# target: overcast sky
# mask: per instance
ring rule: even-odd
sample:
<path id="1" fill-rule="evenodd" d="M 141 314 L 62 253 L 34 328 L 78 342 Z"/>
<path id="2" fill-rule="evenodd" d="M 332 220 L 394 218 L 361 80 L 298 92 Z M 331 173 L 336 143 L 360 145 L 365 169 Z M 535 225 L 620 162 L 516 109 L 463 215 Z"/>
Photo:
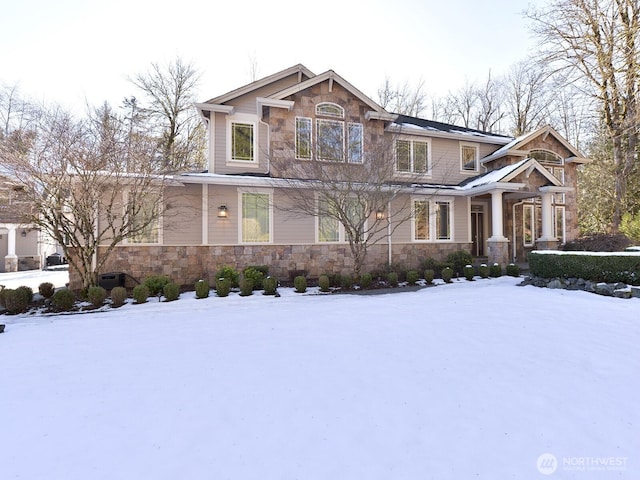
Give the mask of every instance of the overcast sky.
<path id="1" fill-rule="evenodd" d="M 297 0 L 57 0 L 13 0 L 3 5 L 0 17 L 0 83 L 19 86 L 23 95 L 77 109 L 86 103 L 93 105 L 108 101 L 117 106 L 124 97 L 137 93 L 126 77 L 146 70 L 151 62 L 166 62 L 179 56 L 192 62 L 202 73 L 199 101 L 212 98 L 249 82 L 252 60 L 257 66 L 259 78 L 299 63 L 318 74 L 330 68 L 375 100 L 378 88 L 387 76 L 395 83 L 425 79 L 428 94 L 443 95 L 469 81 L 485 78 L 490 69 L 494 75 L 501 75 L 514 63 L 524 58 L 535 45 L 523 14 L 529 4 L 543 5 L 545 0 L 365 0 L 324 0 L 320 2 Z"/>

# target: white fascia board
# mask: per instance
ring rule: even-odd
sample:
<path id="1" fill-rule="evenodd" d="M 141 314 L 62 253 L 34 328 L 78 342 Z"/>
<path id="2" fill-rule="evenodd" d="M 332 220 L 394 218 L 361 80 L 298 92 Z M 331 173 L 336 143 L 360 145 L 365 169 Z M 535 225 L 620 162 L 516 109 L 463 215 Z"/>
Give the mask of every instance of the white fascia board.
<path id="1" fill-rule="evenodd" d="M 195 106 L 198 111 L 203 118 L 207 119 L 210 117 L 204 114 L 206 112 L 223 113 L 229 115 L 233 115 L 235 111 L 235 107 L 227 105 L 216 104 L 204 103 L 196 103 Z"/>
<path id="2" fill-rule="evenodd" d="M 293 109 L 295 102 L 288 100 L 283 100 L 261 97 L 256 97 L 256 106 L 258 115 L 261 120 L 262 118 L 262 107 L 281 108 L 291 111 Z"/>
<path id="3" fill-rule="evenodd" d="M 592 160 L 588 158 L 582 157 L 572 156 L 574 157 L 569 157 L 565 159 L 565 164 L 568 163 L 574 163 L 581 164 L 590 163 L 593 161 Z"/>
<path id="4" fill-rule="evenodd" d="M 574 187 L 558 186 L 543 186 L 538 188 L 538 190 L 542 193 L 569 193 L 574 191 Z"/>
<path id="5" fill-rule="evenodd" d="M 469 189 L 464 191 L 465 195 L 470 196 L 475 196 L 496 191 L 517 191 L 525 187 L 525 183 L 514 183 L 496 182 L 487 184 L 478 186 L 479 187 L 473 187 Z"/>
<path id="6" fill-rule="evenodd" d="M 408 130 L 398 126 L 391 125 L 385 130 L 395 134 L 410 136 L 420 136 L 436 138 L 441 138 L 458 140 L 473 143 L 487 143 L 497 145 L 504 145 L 510 143 L 512 139 L 492 136 L 473 135 L 460 133 L 460 134 L 430 130 L 425 130 L 418 128 Z"/>
<path id="7" fill-rule="evenodd" d="M 489 155 L 483 159 L 480 160 L 480 164 L 483 165 L 490 162 L 503 157 L 507 156 L 526 157 L 529 152 L 525 150 L 510 149 L 508 150 L 502 151 Z"/>
<path id="8" fill-rule="evenodd" d="M 365 118 L 367 121 L 374 120 L 390 121 L 391 122 L 395 121 L 398 117 L 398 115 L 384 112 L 370 111 L 366 111 Z"/>

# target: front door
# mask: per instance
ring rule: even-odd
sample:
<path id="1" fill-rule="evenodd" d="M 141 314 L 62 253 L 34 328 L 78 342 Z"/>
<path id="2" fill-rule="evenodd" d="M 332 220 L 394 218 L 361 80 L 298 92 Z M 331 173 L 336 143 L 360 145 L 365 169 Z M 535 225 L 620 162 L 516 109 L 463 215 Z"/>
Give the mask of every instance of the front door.
<path id="1" fill-rule="evenodd" d="M 485 256 L 484 247 L 484 214 L 482 205 L 471 205 L 471 225 L 472 247 L 472 255 L 476 257 L 481 257 Z"/>

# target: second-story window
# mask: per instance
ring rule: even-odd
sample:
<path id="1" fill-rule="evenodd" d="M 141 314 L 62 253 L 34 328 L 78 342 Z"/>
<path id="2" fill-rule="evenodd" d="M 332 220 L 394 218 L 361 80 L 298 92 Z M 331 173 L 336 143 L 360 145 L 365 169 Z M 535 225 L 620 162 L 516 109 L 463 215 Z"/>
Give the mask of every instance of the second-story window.
<path id="1" fill-rule="evenodd" d="M 228 157 L 231 161 L 256 162 L 255 147 L 256 142 L 255 133 L 255 124 L 251 122 L 245 122 L 232 120 L 229 124 L 230 136 L 229 134 L 230 149 L 230 156 Z"/>
<path id="2" fill-rule="evenodd" d="M 460 146 L 461 164 L 461 170 L 464 172 L 476 172 L 480 169 L 478 167 L 479 153 L 479 149 L 477 144 L 462 143 Z"/>
<path id="3" fill-rule="evenodd" d="M 421 174 L 428 173 L 429 169 L 429 142 L 402 140 L 396 140 L 396 171 L 403 173 L 414 173 Z"/>

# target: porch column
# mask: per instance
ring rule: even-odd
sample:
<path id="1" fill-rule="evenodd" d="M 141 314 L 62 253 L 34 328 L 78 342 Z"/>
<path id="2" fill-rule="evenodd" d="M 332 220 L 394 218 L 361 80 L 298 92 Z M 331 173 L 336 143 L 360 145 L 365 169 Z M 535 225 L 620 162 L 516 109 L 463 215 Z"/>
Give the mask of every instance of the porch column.
<path id="1" fill-rule="evenodd" d="M 5 257 L 5 272 L 18 272 L 18 257 L 16 254 L 16 238 L 17 226 L 8 226 L 8 247 L 7 254 Z"/>
<path id="2" fill-rule="evenodd" d="M 548 192 L 544 192 L 541 196 L 541 218 L 542 228 L 541 237 L 536 240 L 536 249 L 556 249 L 558 245 L 558 241 L 553 235 L 553 218 L 552 193 Z"/>
<path id="3" fill-rule="evenodd" d="M 492 219 L 492 236 L 487 239 L 488 260 L 491 264 L 496 263 L 505 266 L 509 260 L 509 251 L 508 244 L 509 240 L 504 236 L 503 215 L 503 207 L 502 190 L 491 191 L 492 207 L 491 215 Z"/>

